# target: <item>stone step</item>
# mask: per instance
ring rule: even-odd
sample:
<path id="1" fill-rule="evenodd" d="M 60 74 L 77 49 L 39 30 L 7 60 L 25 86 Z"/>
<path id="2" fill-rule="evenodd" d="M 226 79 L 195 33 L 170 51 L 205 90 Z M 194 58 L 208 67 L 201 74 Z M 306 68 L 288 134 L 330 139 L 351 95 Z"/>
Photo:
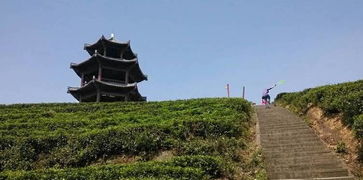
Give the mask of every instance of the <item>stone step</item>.
<path id="1" fill-rule="evenodd" d="M 266 146 L 264 147 L 271 145 L 278 144 L 282 145 L 297 144 L 302 144 L 311 143 L 320 144 L 321 142 L 321 140 L 320 139 L 312 138 L 310 139 L 284 139 L 268 140 L 261 140 L 261 145 Z"/>
<path id="2" fill-rule="evenodd" d="M 340 174 L 339 175 L 337 174 L 334 176 L 348 176 L 349 174 L 348 170 L 347 170 L 341 167 L 343 166 L 339 166 L 332 164 L 327 164 L 326 166 L 320 165 L 311 165 L 311 167 L 306 167 L 309 165 L 301 165 L 301 167 L 287 167 L 275 168 L 266 166 L 269 168 L 268 174 L 276 174 L 289 173 L 303 171 L 308 171 L 313 172 L 319 170 L 326 170 L 326 171 L 330 170 L 332 171 L 339 170 Z"/>
<path id="3" fill-rule="evenodd" d="M 261 131 L 260 135 L 263 136 L 297 136 L 301 134 L 307 134 L 311 133 L 314 134 L 314 132 L 312 130 L 308 129 L 303 129 L 299 130 L 292 130 L 276 131 L 271 131 L 265 132 Z"/>
<path id="4" fill-rule="evenodd" d="M 313 151 L 328 150 L 327 148 L 323 147 L 307 146 L 308 147 L 298 148 L 267 148 L 269 149 L 265 148 L 262 148 L 262 149 L 266 154 L 269 153 L 273 152 L 276 153 L 276 152 L 281 153 L 287 153 L 300 152 L 309 151 Z"/>
<path id="5" fill-rule="evenodd" d="M 269 175 L 269 179 L 285 179 L 308 178 L 330 177 L 340 177 L 349 176 L 349 174 L 347 170 L 344 170 L 340 168 L 336 169 L 324 169 L 308 170 L 296 171 L 289 173 L 290 172 L 272 173 Z"/>
<path id="6" fill-rule="evenodd" d="M 289 157 L 271 158 L 267 158 L 269 157 L 264 158 L 268 161 L 268 164 L 273 165 L 275 164 L 280 165 L 300 164 L 313 163 L 323 163 L 321 162 L 328 163 L 333 163 L 340 164 L 340 162 L 338 160 L 332 159 L 334 157 L 331 155 L 322 155 L 319 157 L 302 156 L 298 157 Z"/>
<path id="7" fill-rule="evenodd" d="M 305 121 L 301 120 L 288 120 L 290 121 L 282 120 L 272 120 L 274 121 L 270 121 L 262 122 L 261 121 L 259 122 L 263 124 L 261 125 L 268 126 L 280 125 L 289 124 L 295 124 L 299 123 L 300 125 L 300 123 L 305 125 L 306 127 L 306 125 Z"/>
<path id="8" fill-rule="evenodd" d="M 293 157 L 310 156 L 319 156 L 323 154 L 330 154 L 332 153 L 328 150 L 314 150 L 312 151 L 303 151 L 289 152 L 281 153 L 281 151 L 270 151 L 267 153 L 263 153 L 264 157 L 268 158 L 272 158 L 289 157 Z"/>
<path id="9" fill-rule="evenodd" d="M 307 127 L 296 127 L 292 128 L 286 128 L 278 129 L 264 128 L 260 128 L 261 133 L 265 133 L 266 135 L 266 132 L 272 132 L 274 133 L 283 132 L 287 131 L 285 132 L 297 131 L 295 132 L 304 131 L 309 131 L 313 132 L 313 130 L 311 128 Z"/>
<path id="10" fill-rule="evenodd" d="M 283 134 L 261 134 L 260 136 L 262 141 L 263 140 L 278 140 L 293 139 L 297 139 L 314 138 L 318 138 L 315 134 L 309 133 L 305 133 L 303 134 L 298 134 L 287 136 Z"/>
<path id="11" fill-rule="evenodd" d="M 288 145 L 295 144 L 302 145 L 310 143 L 308 144 L 320 144 L 321 142 L 321 140 L 316 138 L 310 138 L 308 139 L 285 139 L 279 140 L 281 139 L 271 140 L 261 140 L 261 144 L 265 147 L 267 147 L 277 145 L 283 146 Z"/>
<path id="12" fill-rule="evenodd" d="M 320 140 L 315 140 L 299 142 L 291 140 L 277 141 L 278 140 L 272 141 L 267 141 L 263 140 L 265 141 L 261 141 L 261 146 L 262 144 L 263 148 L 276 147 L 286 147 L 286 148 L 290 147 L 294 148 L 295 147 L 299 147 L 315 145 L 323 146 Z"/>
<path id="13" fill-rule="evenodd" d="M 296 123 L 303 123 L 306 121 L 296 119 L 292 119 L 288 120 L 284 119 L 274 119 L 276 120 L 260 121 L 260 122 L 265 124 L 268 125 L 281 124 Z M 273 117 L 271 118 L 275 118 L 277 117 Z"/>
<path id="14" fill-rule="evenodd" d="M 293 128 L 279 129 L 266 129 L 260 128 L 261 132 L 261 133 L 265 134 L 272 133 L 286 133 L 301 132 L 313 132 L 310 128 L 306 127 L 301 127 L 297 128 Z"/>
<path id="15" fill-rule="evenodd" d="M 278 152 L 278 151 L 282 153 L 287 152 L 311 151 L 315 151 L 319 150 L 326 149 L 326 148 L 320 145 L 315 144 L 307 146 L 278 146 L 280 145 L 265 147 L 261 150 L 267 151 L 271 151 Z"/>
<path id="16" fill-rule="evenodd" d="M 270 122 L 260 122 L 263 124 L 260 124 L 264 127 L 271 127 L 286 126 L 300 125 L 304 126 L 308 126 L 306 122 L 302 121 L 291 121 L 287 122 L 281 121 L 272 121 Z"/>
<path id="17" fill-rule="evenodd" d="M 340 164 L 335 163 L 319 162 L 313 162 L 311 163 L 292 164 L 286 164 L 288 165 L 283 164 L 278 166 L 274 166 L 270 167 L 272 173 L 273 172 L 288 172 L 298 170 L 316 169 L 327 168 L 331 169 L 338 168 L 342 168 L 342 165 Z"/>
<path id="18" fill-rule="evenodd" d="M 260 128 L 261 131 L 265 133 L 270 133 L 286 131 L 287 132 L 294 131 L 298 132 L 299 131 L 311 131 L 311 129 L 307 127 L 303 127 L 299 126 L 301 127 L 297 127 L 281 128 L 275 128 L 277 129 L 273 128 L 274 129 L 268 128 Z"/>
<path id="19" fill-rule="evenodd" d="M 260 127 L 260 130 L 263 132 L 278 131 L 285 131 L 285 130 L 289 131 L 296 130 L 296 131 L 301 130 L 310 130 L 310 128 L 306 126 L 307 127 L 303 126 L 282 126 L 278 127 Z"/>
<path id="20" fill-rule="evenodd" d="M 311 164 L 319 164 L 323 163 L 332 164 L 336 164 L 340 166 L 341 164 L 341 162 L 335 159 L 334 158 L 333 160 L 334 156 L 325 154 L 327 155 L 315 156 L 310 156 L 290 157 L 265 157 L 266 163 L 269 167 L 282 166 L 296 165 L 296 166 L 300 165 Z"/>
<path id="21" fill-rule="evenodd" d="M 265 142 L 282 141 L 292 141 L 296 140 L 297 141 L 301 141 L 306 140 L 307 142 L 316 139 L 320 140 L 315 136 L 307 134 L 303 134 L 300 138 L 298 135 L 289 137 L 282 135 L 272 135 L 274 136 L 268 135 L 261 135 L 261 141 Z"/>
<path id="22" fill-rule="evenodd" d="M 272 163 L 266 163 L 266 167 L 270 170 L 268 171 L 276 171 L 279 169 L 286 169 L 288 168 L 292 170 L 293 169 L 298 170 L 307 170 L 312 168 L 315 169 L 328 169 L 329 167 L 336 168 L 342 168 L 343 170 L 343 166 L 341 163 L 337 162 L 333 162 L 325 160 L 324 161 L 320 160 L 322 161 L 315 161 L 317 162 L 312 161 L 308 162 L 292 162 L 284 163 L 281 161 L 282 162 Z M 328 166 L 324 166 L 319 164 L 329 164 Z M 312 167 L 310 168 L 301 168 L 299 169 L 299 167 Z M 286 172 L 288 172 L 287 170 Z"/>
<path id="23" fill-rule="evenodd" d="M 316 178 L 312 178 L 315 180 L 355 180 L 354 176 L 341 176 L 339 177 L 330 177 Z"/>

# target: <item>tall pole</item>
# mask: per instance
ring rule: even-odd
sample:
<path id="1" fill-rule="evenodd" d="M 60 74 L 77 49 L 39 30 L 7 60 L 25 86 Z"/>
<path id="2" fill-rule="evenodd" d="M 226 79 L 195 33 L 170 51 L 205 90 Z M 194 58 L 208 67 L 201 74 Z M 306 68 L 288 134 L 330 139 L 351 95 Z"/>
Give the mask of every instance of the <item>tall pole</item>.
<path id="1" fill-rule="evenodd" d="M 227 96 L 229 99 L 230 95 L 229 84 L 228 83 L 226 87 L 227 91 Z"/>
<path id="2" fill-rule="evenodd" d="M 242 96 L 244 100 L 245 98 L 245 86 L 243 86 L 243 96 Z"/>

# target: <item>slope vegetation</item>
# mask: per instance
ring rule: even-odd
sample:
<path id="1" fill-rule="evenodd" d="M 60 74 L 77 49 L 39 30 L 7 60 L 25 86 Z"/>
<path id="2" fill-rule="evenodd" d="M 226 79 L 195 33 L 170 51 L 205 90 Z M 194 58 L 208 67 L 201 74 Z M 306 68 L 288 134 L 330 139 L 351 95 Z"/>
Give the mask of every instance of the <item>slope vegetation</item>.
<path id="1" fill-rule="evenodd" d="M 281 93 L 276 97 L 275 102 L 283 106 L 288 106 L 294 111 L 302 114 L 306 114 L 309 109 L 316 108 L 322 109 L 325 116 L 330 117 L 339 116 L 343 124 L 354 132 L 355 136 L 359 143 L 357 155 L 360 162 L 363 162 L 363 101 L 363 80 L 358 80 L 360 81 L 350 82 L 332 85 L 328 85 L 304 90 L 305 91 L 290 93 Z M 344 149 L 338 149 L 338 151 L 344 151 Z"/>
<path id="2" fill-rule="evenodd" d="M 103 103 L 59 104 L 28 104 L 6 105 L 0 106 L 0 171 L 0 179 L 118 179 L 122 178 L 169 179 L 204 179 L 228 177 L 232 177 L 238 165 L 244 161 L 239 152 L 246 148 L 246 140 L 249 136 L 251 105 L 246 101 L 239 99 L 210 98 L 212 99 L 201 99 L 140 103 Z"/>

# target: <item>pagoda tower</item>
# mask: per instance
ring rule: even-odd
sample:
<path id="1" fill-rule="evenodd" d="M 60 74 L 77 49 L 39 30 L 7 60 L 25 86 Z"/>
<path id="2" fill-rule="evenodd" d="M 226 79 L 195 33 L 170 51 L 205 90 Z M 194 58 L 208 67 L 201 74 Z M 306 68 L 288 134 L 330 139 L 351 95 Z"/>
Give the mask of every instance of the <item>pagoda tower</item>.
<path id="1" fill-rule="evenodd" d="M 80 87 L 68 87 L 68 93 L 72 94 L 79 102 L 102 102 L 125 101 L 146 101 L 146 97 L 142 97 L 139 92 L 136 84 L 147 79 L 147 76 L 143 74 L 138 63 L 137 54 L 133 53 L 130 46 L 130 41 L 124 42 L 117 42 L 111 34 L 111 39 L 108 39 L 103 36 L 94 44 L 85 44 L 84 49 L 90 54 L 90 58 L 78 64 L 72 62 L 70 66 L 81 79 Z"/>

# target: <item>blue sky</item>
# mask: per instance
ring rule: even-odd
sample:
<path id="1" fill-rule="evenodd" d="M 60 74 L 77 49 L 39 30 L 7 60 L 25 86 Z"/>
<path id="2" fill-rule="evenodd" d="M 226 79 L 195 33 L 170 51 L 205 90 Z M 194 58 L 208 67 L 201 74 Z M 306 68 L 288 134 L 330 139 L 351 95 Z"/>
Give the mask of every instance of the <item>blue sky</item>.
<path id="1" fill-rule="evenodd" d="M 0 76 L 2 81 L 0 89 L 0 104 L 52 102 L 75 102 L 74 98 L 66 92 L 68 86 L 79 86 L 80 79 L 69 67 L 69 63 L 85 61 L 89 56 L 83 49 L 84 43 L 92 43 L 98 40 L 103 33 L 108 38 L 112 32 L 119 41 L 131 40 L 132 50 L 138 54 L 140 66 L 150 80 L 139 83 L 139 89 L 142 95 L 147 96 L 150 101 L 168 100 L 207 97 L 221 97 L 226 96 L 225 84 L 229 83 L 231 87 L 231 96 L 241 97 L 242 86 L 246 86 L 246 96 L 249 101 L 259 102 L 263 89 L 272 85 L 279 80 L 286 80 L 285 84 L 271 91 L 272 98 L 279 92 L 296 91 L 315 86 L 362 79 L 363 75 L 363 0 L 292 0 L 240 1 L 163 0 L 95 1 L 72 0 L 66 1 L 30 1 L 9 0 L 1 2 L 0 11 Z"/>

